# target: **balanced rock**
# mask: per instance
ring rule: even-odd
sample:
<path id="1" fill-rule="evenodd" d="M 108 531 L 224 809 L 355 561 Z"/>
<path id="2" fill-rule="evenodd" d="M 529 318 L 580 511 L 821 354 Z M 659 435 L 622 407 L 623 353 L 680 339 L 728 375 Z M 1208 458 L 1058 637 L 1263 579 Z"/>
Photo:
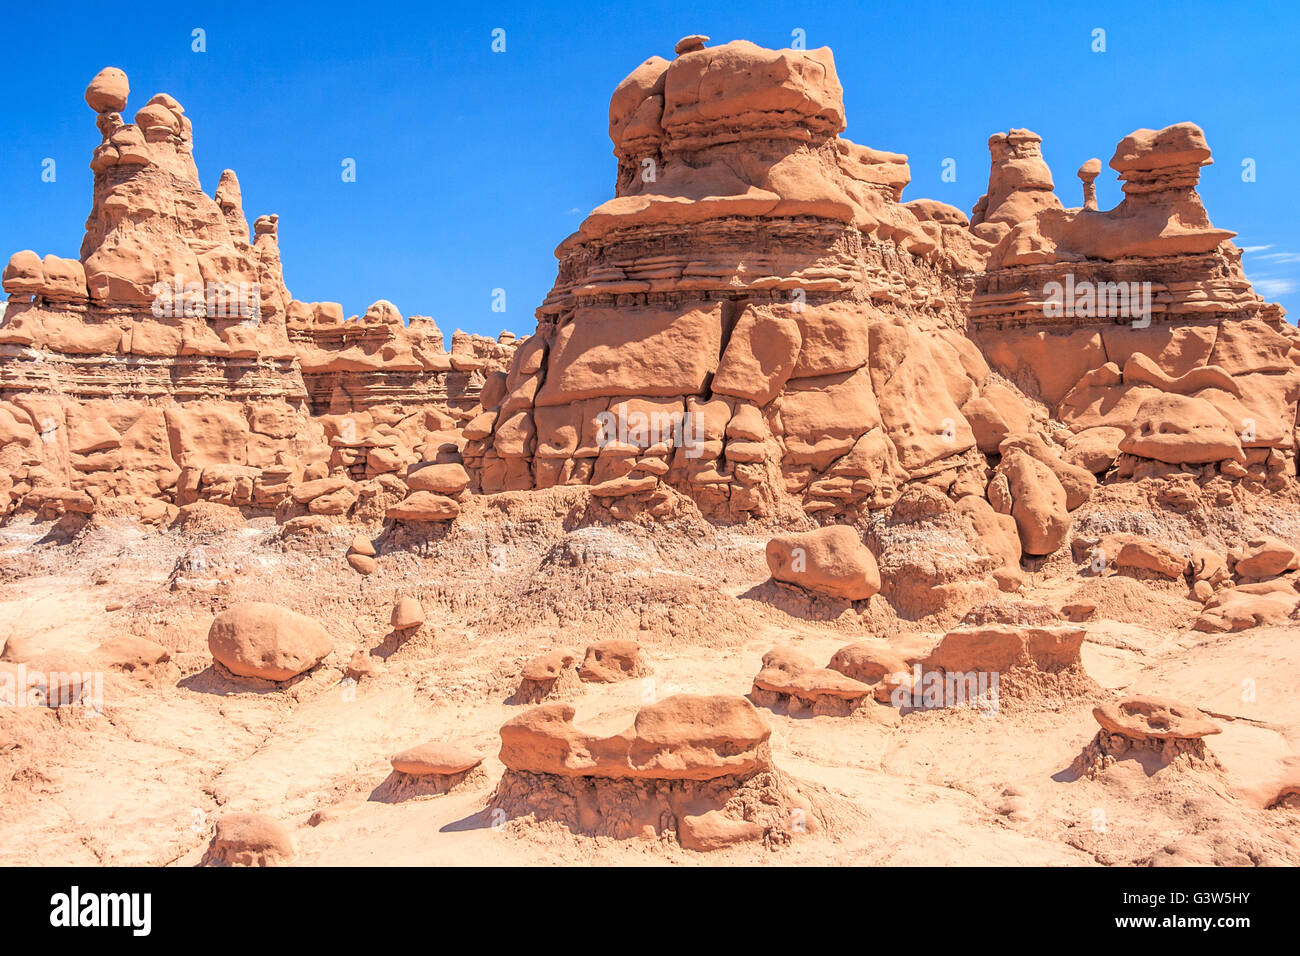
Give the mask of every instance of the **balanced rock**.
<path id="1" fill-rule="evenodd" d="M 1198 708 L 1164 698 L 1149 696 L 1133 696 L 1120 701 L 1095 707 L 1092 714 L 1107 733 L 1122 735 L 1135 740 L 1165 740 L 1177 738 L 1198 738 L 1222 732 L 1222 728 L 1207 718 Z"/>
<path id="2" fill-rule="evenodd" d="M 1076 771 L 1094 777 L 1123 759 L 1132 758 L 1146 762 L 1156 761 L 1159 766 L 1175 764 L 1179 767 L 1218 770 L 1222 767 L 1205 746 L 1204 738 L 1221 732 L 1221 728 L 1194 706 L 1164 698 L 1142 695 L 1094 707 L 1093 715 L 1102 728 L 1072 765 Z"/>
<path id="3" fill-rule="evenodd" d="M 115 67 L 106 67 L 96 74 L 85 91 L 85 98 L 88 105 L 97 112 L 121 112 L 126 109 L 129 93 L 129 84 L 127 75 L 122 70 Z"/>
<path id="4" fill-rule="evenodd" d="M 488 806 L 507 815 L 554 821 L 574 832 L 618 838 L 658 839 L 674 831 L 682 848 L 705 852 L 752 841 L 786 843 L 800 833 L 814 832 L 823 824 L 812 803 L 772 764 L 769 743 L 770 729 L 751 703 L 741 697 L 677 695 L 640 709 L 631 727 L 611 736 L 589 735 L 573 725 L 574 708 L 557 702 L 530 709 L 501 727 L 501 759 L 507 768 Z"/>
<path id="5" fill-rule="evenodd" d="M 566 650 L 558 649 L 538 656 L 526 662 L 521 673 L 520 683 L 510 703 L 539 703 L 550 697 L 574 690 L 581 684 L 575 669 L 575 655 Z"/>
<path id="6" fill-rule="evenodd" d="M 541 774 L 629 779 L 707 780 L 718 777 L 750 774 L 770 765 L 769 727 L 750 703 L 742 697 L 677 695 L 640 709 L 631 728 L 607 738 L 585 734 L 573 726 L 574 708 L 564 703 L 543 704 L 512 719 L 501 728 L 502 747 L 499 757 L 509 770 Z"/>

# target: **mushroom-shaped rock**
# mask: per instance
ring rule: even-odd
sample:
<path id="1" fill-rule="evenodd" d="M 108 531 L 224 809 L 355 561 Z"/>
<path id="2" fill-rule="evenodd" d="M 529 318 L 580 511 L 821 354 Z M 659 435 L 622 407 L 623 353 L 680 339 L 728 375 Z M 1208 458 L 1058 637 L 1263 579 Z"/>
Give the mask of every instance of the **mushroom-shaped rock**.
<path id="1" fill-rule="evenodd" d="M 482 756 L 460 746 L 439 742 L 426 742 L 398 753 L 391 758 L 392 767 L 397 772 L 413 776 L 439 775 L 450 776 L 466 772 L 481 764 Z"/>
<path id="2" fill-rule="evenodd" d="M 879 570 L 875 557 L 852 527 L 842 525 L 833 525 L 812 531 L 773 537 L 766 546 L 767 563 L 773 578 L 821 594 L 849 600 L 863 600 L 878 592 L 881 584 Z"/>
<path id="3" fill-rule="evenodd" d="M 88 105 L 98 113 L 111 112 L 120 112 L 125 109 L 129 94 L 129 84 L 127 75 L 121 69 L 114 67 L 105 67 L 92 79 L 85 92 L 85 98 Z"/>
<path id="4" fill-rule="evenodd" d="M 761 669 L 754 679 L 750 699 L 760 706 L 786 708 L 791 715 L 810 710 L 815 715 L 845 716 L 874 693 L 874 688 L 835 670 L 815 667 L 811 659 L 790 647 L 777 647 L 764 656 Z"/>
<path id="5" fill-rule="evenodd" d="M 1095 211 L 1098 207 L 1095 182 L 1102 169 L 1101 161 L 1097 158 L 1092 158 L 1085 162 L 1079 169 L 1077 174 L 1083 185 L 1084 204 L 1083 208 Z"/>
<path id="6" fill-rule="evenodd" d="M 558 678 L 565 669 L 573 667 L 576 657 L 570 652 L 563 650 L 556 650 L 533 658 L 524 665 L 521 676 L 525 680 L 535 681 L 552 680 Z"/>
<path id="7" fill-rule="evenodd" d="M 262 867 L 286 864 L 292 860 L 296 853 L 292 835 L 279 821 L 260 813 L 229 813 L 218 819 L 213 837 L 202 861 L 203 866 L 253 866 Z"/>
<path id="8" fill-rule="evenodd" d="M 1164 698 L 1152 696 L 1135 696 L 1120 701 L 1095 707 L 1092 714 L 1106 732 L 1137 740 L 1193 739 L 1221 733 L 1221 728 L 1209 719 L 1196 707 Z"/>
<path id="9" fill-rule="evenodd" d="M 567 650 L 559 649 L 538 656 L 526 662 L 522 670 L 519 685 L 510 703 L 539 703 L 554 694 L 577 689 L 581 684 L 575 669 L 575 655 Z"/>
<path id="10" fill-rule="evenodd" d="M 404 521 L 429 522 L 452 520 L 460 513 L 460 505 L 451 498 L 428 491 L 415 491 L 406 498 L 388 507 L 386 514 L 389 519 Z"/>
<path id="11" fill-rule="evenodd" d="M 421 627 L 425 620 L 423 609 L 417 600 L 410 596 L 403 596 L 394 605 L 391 616 L 391 626 L 398 631 L 412 630 Z"/>
<path id="12" fill-rule="evenodd" d="M 865 642 L 856 642 L 839 649 L 831 658 L 828 667 L 864 684 L 873 685 L 875 698 L 882 702 L 889 702 L 894 689 L 910 677 L 912 668 L 901 654 L 887 647 Z"/>
<path id="13" fill-rule="evenodd" d="M 380 660 L 360 648 L 353 653 L 345 670 L 345 676 L 357 681 L 368 678 L 373 678 L 383 673 L 384 667 Z"/>
<path id="14" fill-rule="evenodd" d="M 631 640 L 612 639 L 593 643 L 587 647 L 579 675 L 583 681 L 602 683 L 616 682 L 645 674 L 648 669 L 641 655 L 640 644 Z"/>
<path id="15" fill-rule="evenodd" d="M 566 703 L 544 704 L 518 716 L 501 727 L 501 760 L 509 770 L 541 774 L 633 779 L 709 780 L 720 776 L 750 774 L 770 766 L 769 727 L 747 699 L 731 696 L 676 695 L 640 709 L 631 728 L 607 738 L 585 734 L 573 725 L 574 708 Z"/>
<path id="16" fill-rule="evenodd" d="M 555 702 L 526 711 L 502 727 L 500 759 L 507 769 L 488 805 L 508 816 L 554 820 L 573 832 L 622 838 L 662 837 L 675 829 L 678 842 L 689 850 L 712 850 L 749 840 L 789 839 L 797 832 L 811 832 L 821 824 L 813 804 L 772 763 L 769 725 L 750 702 L 741 697 L 677 695 L 642 708 L 629 728 L 607 737 L 586 734 L 573 724 L 574 708 Z"/>
<path id="17" fill-rule="evenodd" d="M 349 547 L 349 553 L 362 555 L 374 558 L 376 554 L 376 550 L 372 542 L 369 537 L 363 534 L 357 534 L 354 538 Z"/>
<path id="18" fill-rule="evenodd" d="M 237 605 L 217 615 L 209 629 L 208 642 L 213 658 L 234 675 L 276 681 L 284 681 L 306 672 L 331 652 L 333 643 L 325 629 L 314 619 L 277 605 L 260 602 L 251 602 Z"/>

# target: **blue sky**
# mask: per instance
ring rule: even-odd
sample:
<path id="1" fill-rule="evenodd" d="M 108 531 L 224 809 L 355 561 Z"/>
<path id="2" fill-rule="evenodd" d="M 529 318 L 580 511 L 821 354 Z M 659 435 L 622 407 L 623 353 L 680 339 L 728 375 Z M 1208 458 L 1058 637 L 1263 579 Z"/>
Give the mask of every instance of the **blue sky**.
<path id="1" fill-rule="evenodd" d="M 1134 129 L 1191 120 L 1204 128 L 1217 162 L 1203 171 L 1201 193 L 1216 225 L 1238 231 L 1249 274 L 1262 292 L 1300 316 L 1300 238 L 1294 231 L 1300 204 L 1300 72 L 1294 68 L 1300 4 L 1125 3 L 1057 4 L 740 3 L 462 4 L 303 3 L 202 5 L 187 13 L 174 4 L 53 3 L 10 5 L 0 72 L 9 97 L 0 118 L 0 255 L 23 249 L 76 257 L 91 196 L 90 155 L 99 138 L 82 90 L 101 66 L 120 66 L 132 80 L 128 119 L 156 91 L 176 95 L 194 124 L 197 167 L 209 195 L 227 166 L 239 174 L 247 217 L 277 212 L 287 284 L 298 299 L 340 301 L 350 315 L 385 297 L 407 314 L 431 314 L 444 330 L 527 332 L 555 274 L 554 249 L 593 207 L 611 196 L 616 168 L 607 134 L 607 101 L 616 83 L 651 54 L 671 57 L 674 41 L 690 32 L 786 47 L 798 28 L 810 47 L 831 45 L 844 88 L 850 140 L 910 155 L 913 179 L 903 198 L 931 197 L 969 210 L 987 186 L 989 134 L 1015 126 L 1038 131 L 1065 205 L 1082 203 L 1075 169 L 1093 155 L 1108 163 L 1117 141 Z M 1119 187 L 1108 168 L 1098 183 L 1103 209 L 1120 201 Z M 494 288 L 506 289 L 506 314 L 491 311 Z M 956 159 L 957 182 L 940 180 L 945 158 Z M 342 182 L 343 159 L 356 160 L 357 182 Z M 506 30 L 506 52 L 490 50 L 494 28 Z M 56 160 L 56 181 L 41 181 L 44 159 Z M 1095 28 L 1105 29 L 1106 52 L 1091 51 Z M 206 53 L 191 50 L 196 27 L 205 30 Z M 1242 161 L 1254 159 L 1256 181 L 1242 182 Z"/>

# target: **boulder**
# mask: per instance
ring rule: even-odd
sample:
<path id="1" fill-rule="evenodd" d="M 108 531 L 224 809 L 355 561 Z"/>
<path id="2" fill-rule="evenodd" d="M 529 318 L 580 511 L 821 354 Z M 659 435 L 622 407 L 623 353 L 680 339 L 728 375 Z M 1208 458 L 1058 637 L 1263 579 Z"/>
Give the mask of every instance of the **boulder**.
<path id="1" fill-rule="evenodd" d="M 648 673 L 648 668 L 642 657 L 640 645 L 636 641 L 612 639 L 591 644 L 587 648 L 578 674 L 583 681 L 603 683 L 621 681 Z"/>
<path id="2" fill-rule="evenodd" d="M 284 681 L 297 676 L 312 668 L 331 652 L 334 644 L 325 629 L 314 619 L 274 604 L 252 602 L 237 605 L 217 615 L 209 629 L 208 644 L 214 659 L 234 675 L 273 681 Z"/>
<path id="3" fill-rule="evenodd" d="M 412 467 L 405 480 L 408 488 L 413 492 L 428 492 L 440 495 L 457 495 L 469 486 L 469 476 L 462 464 L 452 462 L 439 464 L 420 463 Z"/>
<path id="4" fill-rule="evenodd" d="M 1262 579 L 1286 573 L 1300 568 L 1300 551 L 1287 542 L 1275 537 L 1268 536 L 1250 540 L 1236 561 L 1234 568 L 1235 573 L 1239 578 L 1250 579 Z"/>
<path id="5" fill-rule="evenodd" d="M 391 615 L 391 626 L 398 631 L 412 631 L 422 626 L 425 620 L 423 609 L 420 604 L 413 596 L 403 596 L 394 605 Z"/>
<path id="6" fill-rule="evenodd" d="M 999 465 L 998 473 L 1005 476 L 1011 499 L 1011 515 L 1015 519 L 1023 550 L 1027 554 L 1037 556 L 1050 554 L 1060 547 L 1070 526 L 1066 491 L 1059 480 L 1049 467 L 1018 448 L 1010 448 Z"/>
<path id="7" fill-rule="evenodd" d="M 440 775 L 450 776 L 467 772 L 480 764 L 482 760 L 481 756 L 459 745 L 431 741 L 412 747 L 393 756 L 390 761 L 395 771 L 412 776 Z"/>
<path id="8" fill-rule="evenodd" d="M 448 497 L 428 491 L 416 491 L 401 501 L 389 506 L 386 513 L 388 518 L 400 521 L 432 522 L 452 520 L 460 513 L 460 506 L 456 501 Z"/>
<path id="9" fill-rule="evenodd" d="M 797 585 L 814 593 L 850 600 L 864 600 L 878 592 L 881 585 L 879 569 L 875 557 L 853 528 L 843 525 L 834 525 L 812 531 L 778 536 L 771 539 L 766 546 L 766 556 L 769 569 L 775 580 Z"/>
<path id="10" fill-rule="evenodd" d="M 1093 709 L 1093 715 L 1105 732 L 1124 736 L 1132 740 L 1164 741 L 1171 739 L 1192 739 L 1220 733 L 1223 729 L 1210 720 L 1196 707 L 1164 698 L 1152 696 L 1133 696 L 1120 701 L 1098 706 Z"/>

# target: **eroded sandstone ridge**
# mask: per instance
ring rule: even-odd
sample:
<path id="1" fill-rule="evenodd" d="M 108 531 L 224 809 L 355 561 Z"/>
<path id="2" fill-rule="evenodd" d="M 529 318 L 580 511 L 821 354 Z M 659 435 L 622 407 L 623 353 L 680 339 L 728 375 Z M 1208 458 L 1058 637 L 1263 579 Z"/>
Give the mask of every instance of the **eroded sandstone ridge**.
<path id="1" fill-rule="evenodd" d="M 1151 475 L 1243 481 L 1253 492 L 1293 485 L 1298 375 L 1296 330 L 1249 288 L 1231 232 L 1213 227 L 1194 187 L 1211 154 L 1200 130 L 1190 123 L 1126 136 L 1110 164 L 1124 182 L 1125 201 L 1110 211 L 1096 209 L 1096 159 L 1083 165 L 1084 207 L 1064 208 L 1034 132 L 1018 129 L 991 137 L 990 187 L 969 218 L 948 204 L 901 198 L 910 177 L 905 156 L 847 142 L 841 89 L 829 49 L 771 51 L 739 40 L 712 48 L 693 42 L 674 61 L 651 57 L 618 85 L 610 104 L 609 129 L 618 163 L 615 194 L 558 247 L 558 277 L 510 371 L 483 394 L 483 412 L 466 428 L 465 460 L 481 492 L 584 484 L 618 516 L 665 512 L 673 488 L 716 517 L 809 515 L 851 521 L 896 504 L 904 487 L 923 483 L 943 493 L 930 517 L 955 514 L 998 566 L 1010 554 L 1049 555 L 1063 544 L 1074 511 L 1103 483 Z"/>
<path id="2" fill-rule="evenodd" d="M 123 118 L 129 92 L 126 74 L 109 67 L 96 76 L 85 93 L 103 139 L 93 153 L 94 196 L 79 260 L 17 252 L 3 271 L 3 288 L 9 294 L 0 339 L 0 513 L 23 507 L 49 513 L 135 512 L 158 521 L 178 506 L 204 499 L 248 509 L 273 509 L 305 478 L 333 473 L 345 482 L 321 513 L 346 515 L 368 497 L 401 498 L 402 489 L 373 484 L 380 476 L 402 474 L 428 450 L 430 460 L 476 400 L 484 371 L 504 365 L 512 346 L 457 332 L 448 353 L 433 319 L 413 317 L 408 326 L 390 302 L 376 302 L 361 319 L 345 320 L 338 304 L 294 301 L 283 281 L 275 215 L 256 218 L 250 234 L 235 173 L 225 170 L 212 198 L 202 191 L 194 162 L 192 125 L 181 104 L 167 94 L 155 95 L 126 123 Z"/>
<path id="3" fill-rule="evenodd" d="M 579 485 L 616 518 L 670 516 L 687 499 L 710 519 L 858 524 L 881 559 L 883 594 L 905 612 L 944 587 L 963 601 L 1019 586 L 1019 558 L 1051 555 L 1067 542 L 1072 516 L 1101 486 L 1147 477 L 1186 479 L 1215 501 L 1293 488 L 1299 371 L 1296 329 L 1249 287 L 1231 232 L 1213 227 L 1195 188 L 1211 150 L 1192 123 L 1126 136 L 1111 161 L 1126 195 L 1114 210 L 1096 208 L 1097 159 L 1081 166 L 1082 207 L 1063 206 L 1036 133 L 1018 128 L 992 136 L 989 186 L 970 216 L 934 200 L 903 201 L 908 158 L 846 141 L 842 93 L 830 50 L 767 50 L 742 40 L 709 48 L 696 36 L 670 61 L 652 56 L 614 90 L 608 123 L 617 163 L 615 193 L 556 248 L 560 271 L 528 339 L 453 336 L 449 352 L 436 325 L 379 300 L 359 319 L 345 320 L 338 304 L 298 302 L 284 287 L 274 215 L 255 220 L 251 242 L 235 175 L 227 170 L 211 199 L 198 187 L 190 122 L 177 100 L 160 93 L 124 124 L 127 83 L 121 71 L 104 70 L 86 92 L 104 139 L 94 154 L 95 192 L 80 261 L 18 252 L 3 273 L 10 299 L 0 331 L 0 424 L 7 494 L 0 506 L 54 512 L 137 511 L 156 519 L 200 498 L 299 520 L 450 521 L 468 495 Z M 904 544 L 949 539 L 965 584 L 935 556 L 914 562 Z"/>

